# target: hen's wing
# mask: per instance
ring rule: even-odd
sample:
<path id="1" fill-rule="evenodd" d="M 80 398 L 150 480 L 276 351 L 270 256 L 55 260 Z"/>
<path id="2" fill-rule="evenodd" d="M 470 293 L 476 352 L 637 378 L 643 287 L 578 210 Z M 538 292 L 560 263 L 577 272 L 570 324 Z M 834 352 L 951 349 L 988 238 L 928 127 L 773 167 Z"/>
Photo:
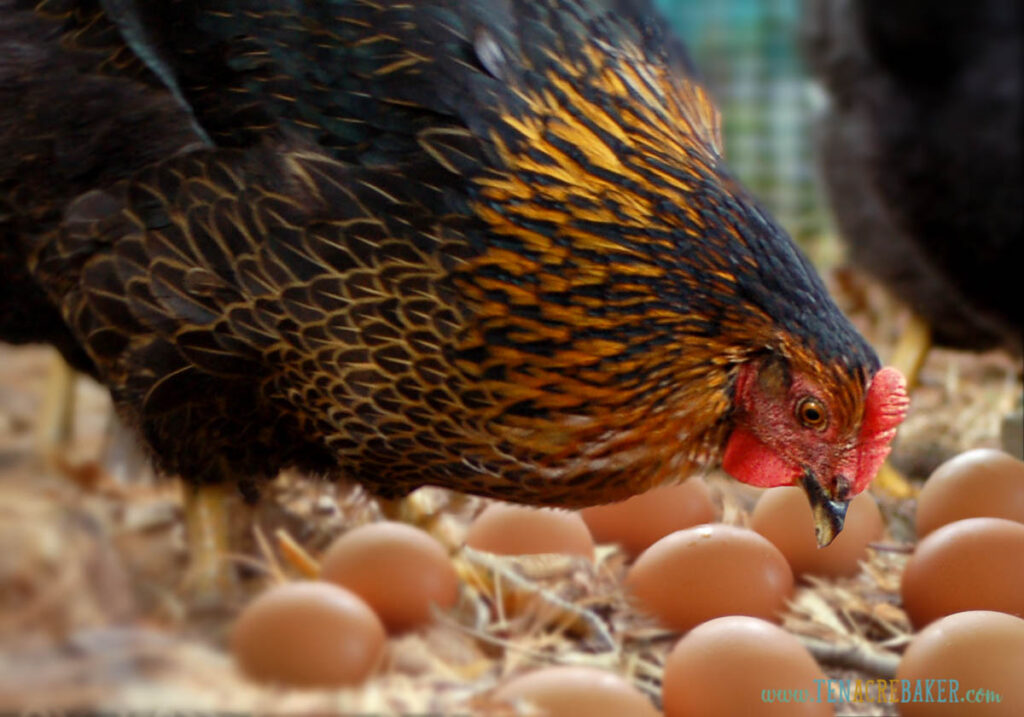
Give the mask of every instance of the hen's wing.
<path id="1" fill-rule="evenodd" d="M 70 208 L 60 239 L 48 246 L 37 268 L 76 333 L 85 343 L 122 410 L 143 430 L 163 469 L 200 481 L 269 477 L 290 463 L 321 473 L 347 467 L 353 476 L 399 494 L 433 463 L 458 462 L 459 445 L 441 446 L 439 432 L 457 433 L 442 408 L 455 402 L 454 371 L 442 354 L 460 325 L 457 308 L 442 279 L 465 252 L 465 244 L 430 235 L 424 202 L 406 187 L 420 187 L 394 172 L 355 170 L 313 151 L 257 150 L 202 150 L 157 164 L 111 190 L 86 194 Z"/>

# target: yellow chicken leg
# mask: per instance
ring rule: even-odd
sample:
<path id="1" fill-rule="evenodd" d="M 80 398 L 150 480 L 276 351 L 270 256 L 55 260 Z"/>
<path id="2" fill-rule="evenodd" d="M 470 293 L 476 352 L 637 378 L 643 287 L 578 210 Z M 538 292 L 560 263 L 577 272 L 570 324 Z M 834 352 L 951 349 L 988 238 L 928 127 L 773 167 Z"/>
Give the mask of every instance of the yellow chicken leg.
<path id="1" fill-rule="evenodd" d="M 912 314 L 891 356 L 889 364 L 901 371 L 907 382 L 908 393 L 917 384 L 922 366 L 932 345 L 930 325 L 917 315 Z M 872 484 L 875 488 L 894 498 L 902 499 L 915 496 L 918 490 L 898 471 L 886 460 Z"/>
<path id="2" fill-rule="evenodd" d="M 190 560 L 185 579 L 185 590 L 194 607 L 202 609 L 222 605 L 236 593 L 237 583 L 229 557 L 231 550 L 231 511 L 240 501 L 235 486 L 230 484 L 211 484 L 195 485 L 185 483 L 183 487 L 186 533 Z"/>
<path id="3" fill-rule="evenodd" d="M 886 460 L 880 469 L 871 485 L 876 491 L 880 491 L 893 498 L 900 499 L 915 497 L 919 491 L 914 485 Z"/>
<path id="4" fill-rule="evenodd" d="M 902 372 L 906 380 L 908 392 L 913 390 L 917 384 L 922 366 L 932 345 L 932 334 L 930 325 L 922 318 L 916 314 L 912 314 L 894 350 L 888 363 Z"/>
<path id="5" fill-rule="evenodd" d="M 76 393 L 76 372 L 63 359 L 60 354 L 54 351 L 50 360 L 46 389 L 41 415 L 37 430 L 37 444 L 41 454 L 50 462 L 59 462 L 67 448 L 72 436 Z"/>

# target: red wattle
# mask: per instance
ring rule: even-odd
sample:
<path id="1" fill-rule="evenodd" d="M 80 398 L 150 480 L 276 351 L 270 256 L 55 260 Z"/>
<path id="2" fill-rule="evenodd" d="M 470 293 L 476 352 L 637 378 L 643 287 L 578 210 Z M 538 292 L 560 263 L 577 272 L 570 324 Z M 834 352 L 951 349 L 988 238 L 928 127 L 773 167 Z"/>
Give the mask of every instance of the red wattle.
<path id="1" fill-rule="evenodd" d="M 735 428 L 727 443 L 722 462 L 723 469 L 733 477 L 741 482 L 757 487 L 771 487 L 792 485 L 799 476 L 799 468 L 783 460 L 750 432 L 742 428 Z"/>

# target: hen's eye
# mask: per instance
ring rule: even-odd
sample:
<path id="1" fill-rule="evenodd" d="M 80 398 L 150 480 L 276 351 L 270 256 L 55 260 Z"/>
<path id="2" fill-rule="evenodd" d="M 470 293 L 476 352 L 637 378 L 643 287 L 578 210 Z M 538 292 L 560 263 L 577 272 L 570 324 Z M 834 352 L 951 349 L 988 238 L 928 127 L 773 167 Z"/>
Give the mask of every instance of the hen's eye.
<path id="1" fill-rule="evenodd" d="M 796 410 L 797 416 L 802 425 L 805 427 L 817 430 L 823 430 L 827 425 L 827 419 L 825 410 L 823 404 L 816 398 L 809 397 L 801 400 L 798 405 Z"/>

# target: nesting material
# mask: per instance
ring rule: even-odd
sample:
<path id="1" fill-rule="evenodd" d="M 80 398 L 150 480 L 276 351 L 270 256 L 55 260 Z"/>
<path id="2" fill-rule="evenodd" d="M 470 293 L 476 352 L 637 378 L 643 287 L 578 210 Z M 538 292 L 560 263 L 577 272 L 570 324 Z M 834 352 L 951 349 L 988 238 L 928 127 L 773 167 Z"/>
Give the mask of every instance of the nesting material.
<path id="1" fill-rule="evenodd" d="M 462 548 L 466 528 L 485 503 L 475 498 L 453 503 L 446 492 L 425 490 L 421 500 L 437 519 L 431 528 L 450 549 L 460 580 L 459 601 L 423 629 L 389 639 L 383 664 L 362 686 L 327 690 L 285 690 L 246 679 L 225 651 L 231 614 L 212 624 L 197 624 L 183 610 L 181 584 L 186 558 L 177 485 L 119 480 L 99 468 L 109 407 L 101 389 L 81 379 L 75 438 L 64 473 L 44 465 L 32 434 L 45 379 L 45 350 L 0 348 L 0 544 L 0 707 L 4 709 L 172 709 L 290 713 L 500 713 L 493 698 L 500 685 L 541 668 L 566 664 L 614 672 L 659 707 L 664 662 L 680 635 L 637 612 L 622 588 L 629 558 L 620 547 L 598 543 L 592 559 L 567 556 L 497 556 Z M 808 647 L 830 679 L 892 678 L 914 630 L 900 602 L 900 577 L 914 545 L 913 502 L 877 497 L 890 536 L 870 546 L 860 571 L 850 577 L 808 578 L 796 587 L 781 617 L 781 626 Z M 998 444 L 1000 418 L 1018 400 L 1018 367 L 995 355 L 975 357 L 937 350 L 930 356 L 893 454 L 897 467 L 918 480 L 958 450 Z M 266 489 L 266 504 L 256 519 L 265 549 L 234 557 L 244 566 L 243 592 L 257 595 L 280 575 L 290 580 L 306 578 L 333 539 L 351 528 L 382 519 L 378 506 L 362 490 L 284 474 Z M 712 474 L 707 482 L 719 521 L 746 527 L 760 492 Z M 892 317 L 858 316 L 885 356 Z M 896 704 L 844 703 L 843 715 L 896 715 Z"/>

